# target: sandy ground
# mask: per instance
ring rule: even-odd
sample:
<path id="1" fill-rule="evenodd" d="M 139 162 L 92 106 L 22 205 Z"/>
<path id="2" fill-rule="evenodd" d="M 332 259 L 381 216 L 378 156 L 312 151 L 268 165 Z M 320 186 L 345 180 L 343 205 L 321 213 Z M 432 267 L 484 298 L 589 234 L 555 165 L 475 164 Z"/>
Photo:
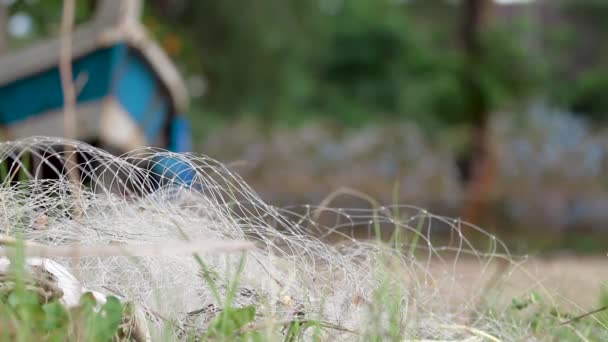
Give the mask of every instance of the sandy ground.
<path id="1" fill-rule="evenodd" d="M 584 257 L 567 257 L 566 256 L 546 259 L 540 259 L 532 260 L 528 265 L 524 265 L 532 274 L 536 276 L 540 284 L 562 296 L 584 307 L 594 307 L 598 305 L 599 298 L 602 285 L 608 286 L 608 256 Z"/>
<path id="2" fill-rule="evenodd" d="M 473 259 L 460 258 L 456 263 L 449 263 L 431 267 L 432 273 L 438 274 L 447 270 L 458 278 L 460 284 L 471 284 L 471 287 L 463 286 L 463 292 L 469 289 L 479 289 L 479 284 L 493 283 L 497 281 L 502 282 L 500 288 L 500 297 L 507 301 L 534 291 L 546 298 L 551 298 L 561 305 L 576 307 L 580 310 L 584 311 L 596 308 L 600 305 L 599 301 L 602 285 L 608 286 L 608 256 L 557 256 L 545 258 L 528 258 L 516 266 L 509 269 L 502 268 L 499 263 L 485 264 Z"/>

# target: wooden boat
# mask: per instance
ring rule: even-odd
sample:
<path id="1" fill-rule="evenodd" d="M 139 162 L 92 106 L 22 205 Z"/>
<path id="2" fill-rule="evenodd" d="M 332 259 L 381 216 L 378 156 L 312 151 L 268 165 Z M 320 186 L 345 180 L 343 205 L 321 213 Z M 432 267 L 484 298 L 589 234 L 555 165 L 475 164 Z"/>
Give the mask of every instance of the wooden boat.
<path id="1" fill-rule="evenodd" d="M 129 151 L 142 146 L 154 146 L 176 151 L 190 151 L 190 135 L 189 126 L 184 114 L 187 107 L 187 92 L 180 74 L 165 53 L 147 34 L 139 19 L 142 5 L 142 0 L 102 0 L 97 2 L 95 13 L 90 21 L 78 26 L 73 33 L 73 70 L 77 95 L 77 139 L 114 151 Z M 36 135 L 63 136 L 63 100 L 58 66 L 60 49 L 60 37 L 34 43 L 22 49 L 0 55 L 0 125 L 10 140 Z"/>
<path id="2" fill-rule="evenodd" d="M 73 74 L 76 91 L 77 134 L 75 138 L 117 154 L 121 154 L 145 146 L 157 147 L 177 152 L 191 151 L 190 128 L 185 113 L 189 102 L 185 85 L 177 69 L 164 52 L 148 35 L 140 20 L 142 0 L 97 0 L 95 10 L 91 20 L 77 26 L 72 35 Z M 0 55 L 0 125 L 7 141 L 33 136 L 64 136 L 63 99 L 59 70 L 60 36 L 45 40 L 38 41 L 21 49 Z M 194 173 L 189 166 L 165 155 L 161 160 L 152 161 L 154 171 L 163 178 L 172 177 L 182 183 L 188 183 Z"/>

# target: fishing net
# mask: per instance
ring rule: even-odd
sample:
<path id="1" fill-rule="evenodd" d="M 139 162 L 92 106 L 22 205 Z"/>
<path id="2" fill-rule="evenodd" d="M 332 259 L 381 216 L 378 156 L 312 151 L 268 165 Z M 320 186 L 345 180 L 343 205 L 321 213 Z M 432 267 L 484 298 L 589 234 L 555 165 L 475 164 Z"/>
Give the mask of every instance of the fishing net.
<path id="1" fill-rule="evenodd" d="M 319 320 L 332 328 L 322 330 L 325 335 L 346 340 L 365 333 L 366 329 L 387 330 L 398 325 L 401 335 L 419 339 L 467 338 L 474 330 L 511 338 L 524 333 L 504 322 L 498 326 L 495 313 L 489 314 L 485 308 L 492 293 L 516 265 L 506 248 L 493 236 L 460 221 L 438 216 L 412 206 L 381 206 L 371 201 L 368 207 L 345 209 L 331 208 L 331 200 L 316 206 L 277 208 L 265 203 L 243 180 L 224 165 L 208 157 L 144 148 L 118 157 L 84 143 L 57 138 L 35 137 L 0 144 L 0 216 L 1 232 L 6 235 L 22 234 L 26 241 L 49 246 L 150 245 L 189 240 L 251 241 L 255 247 L 241 253 L 206 253 L 202 247 L 199 261 L 191 255 L 167 254 L 148 256 L 131 255 L 55 257 L 50 258 L 70 271 L 86 288 L 127 300 L 145 310 L 152 336 L 160 336 L 163 327 L 170 326 L 176 339 L 190 329 L 202 331 L 225 306 L 228 293 L 233 297 L 228 305 L 235 307 L 253 305 L 256 309 L 256 320 L 289 320 L 295 317 Z M 476 266 L 469 272 L 460 268 L 461 260 Z"/>

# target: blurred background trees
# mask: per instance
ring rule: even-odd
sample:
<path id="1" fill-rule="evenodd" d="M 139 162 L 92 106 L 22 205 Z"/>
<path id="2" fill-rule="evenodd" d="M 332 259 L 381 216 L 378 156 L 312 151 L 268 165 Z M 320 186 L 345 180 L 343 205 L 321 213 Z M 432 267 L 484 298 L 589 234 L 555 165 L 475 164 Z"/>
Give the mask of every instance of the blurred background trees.
<path id="1" fill-rule="evenodd" d="M 470 48 L 463 44 L 461 34 L 467 13 L 466 7 L 479 2 L 489 22 L 480 28 L 478 45 L 483 47 L 483 61 L 473 61 L 483 97 L 493 111 L 527 103 L 531 95 L 545 95 L 562 105 L 591 116 L 601 116 L 605 106 L 594 94 L 605 83 L 606 44 L 602 44 L 608 25 L 603 19 L 608 11 L 608 4 L 600 0 L 538 0 L 498 6 L 491 0 L 401 0 L 225 1 L 148 0 L 143 20 L 184 72 L 190 82 L 193 98 L 193 113 L 207 112 L 225 118 L 233 118 L 244 114 L 294 122 L 322 117 L 355 126 L 370 120 L 407 117 L 429 127 L 467 123 L 478 119 L 462 86 L 463 74 L 467 73 Z M 8 11 L 5 27 L 13 48 L 40 37 L 56 32 L 59 22 L 61 0 L 2 0 Z M 82 22 L 90 16 L 95 0 L 82 0 L 78 2 L 77 22 Z M 566 77 L 571 83 L 566 92 L 561 81 Z"/>
<path id="2" fill-rule="evenodd" d="M 328 0 L 304 2 L 294 1 L 250 1 L 232 2 L 149 0 L 150 8 L 146 19 L 161 40 L 174 34 L 183 44 L 176 57 L 188 75 L 196 75 L 203 80 L 205 93 L 194 102 L 205 110 L 230 117 L 248 113 L 281 120 L 298 121 L 321 117 L 356 125 L 372 120 L 402 117 L 413 118 L 429 126 L 465 123 L 473 119 L 461 84 L 466 52 L 460 41 L 461 12 L 460 5 L 447 1 L 410 1 Z M 487 61 L 479 66 L 481 81 L 491 103 L 502 104 L 510 98 L 522 95 L 532 77 L 517 38 L 508 33 L 509 28 L 498 25 L 483 32 L 484 45 L 489 44 Z"/>

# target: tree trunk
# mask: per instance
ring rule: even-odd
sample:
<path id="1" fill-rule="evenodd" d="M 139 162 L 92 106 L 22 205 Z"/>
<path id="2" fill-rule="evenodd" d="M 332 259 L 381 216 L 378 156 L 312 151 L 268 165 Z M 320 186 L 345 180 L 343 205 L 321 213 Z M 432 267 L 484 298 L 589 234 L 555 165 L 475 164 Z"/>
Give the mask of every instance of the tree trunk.
<path id="1" fill-rule="evenodd" d="M 471 121 L 469 148 L 464 162 L 468 171 L 468 179 L 465 179 L 466 199 L 464 207 L 463 218 L 471 223 L 478 223 L 483 213 L 487 208 L 488 196 L 494 182 L 494 162 L 490 145 L 488 128 L 490 111 L 488 100 L 481 82 L 481 74 L 484 61 L 484 48 L 482 38 L 482 30 L 486 27 L 492 0 L 465 0 L 462 9 L 462 41 L 465 54 L 465 69 L 463 75 L 463 85 L 465 92 L 467 107 L 467 113 Z"/>

